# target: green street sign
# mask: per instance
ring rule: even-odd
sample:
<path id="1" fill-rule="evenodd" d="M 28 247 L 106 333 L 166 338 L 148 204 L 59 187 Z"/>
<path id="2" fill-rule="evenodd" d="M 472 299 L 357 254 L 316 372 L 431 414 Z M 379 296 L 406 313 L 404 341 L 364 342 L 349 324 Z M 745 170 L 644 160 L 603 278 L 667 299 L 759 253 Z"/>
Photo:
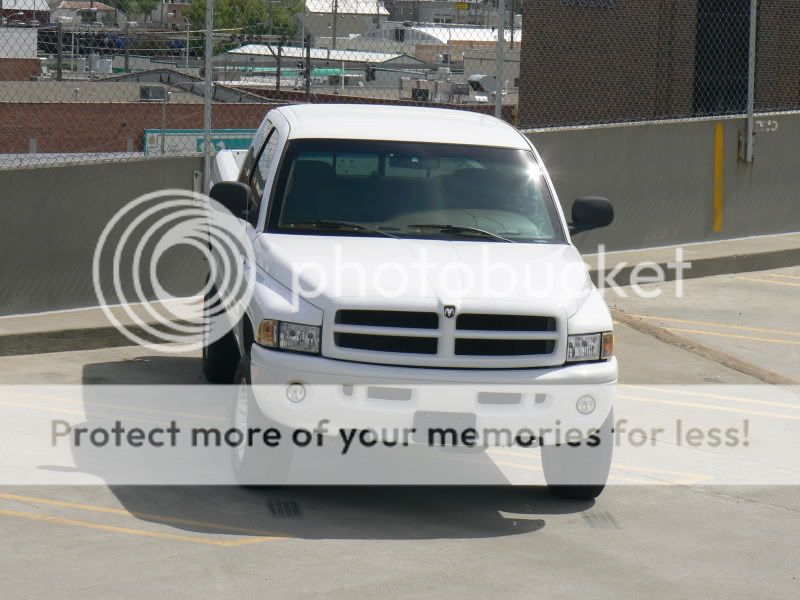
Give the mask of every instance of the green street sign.
<path id="1" fill-rule="evenodd" d="M 163 154 L 168 155 L 194 154 L 203 152 L 204 144 L 204 133 L 202 129 L 164 129 L 163 134 Z M 225 149 L 240 150 L 248 148 L 256 131 L 255 129 L 211 129 L 211 141 L 214 153 Z M 149 156 L 162 154 L 162 129 L 144 129 L 144 154 Z"/>

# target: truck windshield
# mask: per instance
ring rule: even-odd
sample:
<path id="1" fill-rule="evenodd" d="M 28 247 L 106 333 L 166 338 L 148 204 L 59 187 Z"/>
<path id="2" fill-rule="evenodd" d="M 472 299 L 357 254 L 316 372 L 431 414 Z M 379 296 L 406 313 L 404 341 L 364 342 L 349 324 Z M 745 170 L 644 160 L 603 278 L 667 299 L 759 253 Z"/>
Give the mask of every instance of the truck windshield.
<path id="1" fill-rule="evenodd" d="M 268 232 L 296 234 L 373 236 L 528 243 L 564 243 L 565 239 L 552 198 L 533 153 L 523 150 L 460 145 L 354 140 L 296 140 L 291 142 L 284 157 L 267 225 Z"/>

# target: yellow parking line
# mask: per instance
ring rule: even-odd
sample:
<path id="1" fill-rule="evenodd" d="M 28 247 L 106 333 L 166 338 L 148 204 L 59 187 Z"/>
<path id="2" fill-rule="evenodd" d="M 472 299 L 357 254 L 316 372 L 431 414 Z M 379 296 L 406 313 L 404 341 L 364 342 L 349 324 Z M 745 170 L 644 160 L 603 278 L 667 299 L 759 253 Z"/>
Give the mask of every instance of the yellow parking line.
<path id="1" fill-rule="evenodd" d="M 627 477 L 620 475 L 613 474 L 609 476 L 609 480 L 614 480 L 622 482 L 633 483 L 661 484 L 670 483 L 662 481 L 647 479 L 645 478 Z M 495 465 L 502 466 L 506 466 L 519 469 L 532 470 L 542 472 L 542 468 L 535 465 L 531 465 L 508 462 L 495 462 Z"/>
<path id="2" fill-rule="evenodd" d="M 685 402 L 674 400 L 668 400 L 625 395 L 617 394 L 617 398 L 629 400 L 684 407 L 695 408 L 701 408 L 718 411 L 757 416 L 764 416 L 795 421 L 800 420 L 800 415 L 787 415 L 729 407 L 690 402 Z"/>
<path id="3" fill-rule="evenodd" d="M 33 404 L 9 402 L 0 400 L 0 405 L 11 406 L 40 411 L 79 415 L 85 418 L 87 417 L 86 413 L 81 410 L 75 410 L 59 407 L 42 406 Z M 156 421 L 148 420 L 136 417 L 134 422 L 138 423 L 154 425 L 164 425 L 164 421 Z M 103 419 L 118 419 L 120 415 L 113 415 L 93 414 L 91 417 Z"/>
<path id="4" fill-rule="evenodd" d="M 612 467 L 628 471 L 641 472 L 646 474 L 669 475 L 674 475 L 683 476 L 683 479 L 666 480 L 674 484 L 685 485 L 707 481 L 714 478 L 710 475 L 699 474 L 668 470 L 617 464 L 615 463 Z"/>
<path id="5" fill-rule="evenodd" d="M 674 480 L 666 480 L 670 483 L 679 484 L 697 483 L 711 479 L 713 476 L 703 474 L 675 471 L 645 467 L 639 467 L 614 463 L 612 468 L 621 470 L 662 475 L 676 475 L 684 477 L 684 479 Z M 531 455 L 521 451 L 517 451 L 499 448 L 492 448 L 490 452 L 496 454 L 529 458 Z M 511 466 L 515 466 L 515 463 L 497 463 Z M 642 480 L 640 477 L 639 481 L 651 481 L 649 480 Z"/>
<path id="6" fill-rule="evenodd" d="M 788 345 L 800 345 L 800 341 L 788 340 L 782 340 L 773 338 L 769 338 L 731 334 L 726 333 L 684 328 L 665 328 L 667 331 L 707 335 L 712 336 L 765 342 L 770 343 Z"/>
<path id="7" fill-rule="evenodd" d="M 727 400 L 744 403 L 793 409 L 796 410 L 800 409 L 800 403 L 794 404 L 751 399 L 712 393 L 695 391 L 687 391 L 668 388 L 657 388 L 646 386 L 626 384 L 620 386 L 620 388 L 646 390 L 644 391 L 660 392 L 668 394 L 689 396 L 690 397 L 704 397 L 714 399 Z"/>
<path id="8" fill-rule="evenodd" d="M 241 533 L 250 535 L 263 536 L 258 539 L 264 540 L 266 535 L 269 539 L 282 539 L 290 536 L 283 536 L 274 532 L 245 528 L 210 522 L 154 514 L 131 511 L 117 508 L 77 503 L 46 498 L 34 497 L 5 493 L 0 493 L 0 499 L 72 509 L 111 514 L 140 519 L 155 521 L 170 524 L 196 526 L 233 533 Z"/>
<path id="9" fill-rule="evenodd" d="M 788 274 L 775 274 L 771 273 L 765 275 L 769 277 L 781 278 L 785 278 L 800 279 L 800 275 Z"/>
<path id="10" fill-rule="evenodd" d="M 242 540 L 218 540 L 187 535 L 152 531 L 107 525 L 86 521 L 70 519 L 43 514 L 0 509 L 0 515 L 5 516 L 59 524 L 137 536 L 188 542 L 199 544 L 223 547 L 230 547 L 264 541 L 269 541 L 268 538 L 246 538 Z"/>
<path id="11" fill-rule="evenodd" d="M 659 316 L 635 315 L 630 315 L 636 318 L 647 320 L 651 320 L 678 323 L 692 325 L 703 325 L 728 329 L 765 333 L 772 333 L 789 336 L 796 336 L 800 337 L 800 332 L 783 330 L 781 329 L 763 328 L 739 325 L 727 324 L 718 322 L 691 320 L 667 317 Z"/>
<path id="12" fill-rule="evenodd" d="M 744 280 L 754 282 L 764 283 L 787 286 L 800 287 L 800 283 L 795 283 L 780 281 L 774 281 L 766 279 L 742 276 L 737 276 L 736 279 L 740 280 Z"/>
<path id="13" fill-rule="evenodd" d="M 194 419 L 218 422 L 225 422 L 224 418 L 201 414 L 167 411 L 156 409 L 137 407 L 133 407 L 122 404 L 114 404 L 98 403 L 91 401 L 92 407 L 108 408 L 134 412 L 149 413 L 168 416 L 173 418 L 178 417 L 185 417 Z M 76 405 L 83 405 L 84 401 L 43 394 L 19 393 L 14 393 L 14 396 L 25 397 L 34 399 L 49 400 Z"/>
<path id="14" fill-rule="evenodd" d="M 53 407 L 47 407 L 43 406 L 5 401 L 0 400 L 0 405 L 11 406 L 43 411 L 50 412 L 56 412 L 86 416 L 84 411 L 80 410 L 74 410 L 65 408 Z"/>

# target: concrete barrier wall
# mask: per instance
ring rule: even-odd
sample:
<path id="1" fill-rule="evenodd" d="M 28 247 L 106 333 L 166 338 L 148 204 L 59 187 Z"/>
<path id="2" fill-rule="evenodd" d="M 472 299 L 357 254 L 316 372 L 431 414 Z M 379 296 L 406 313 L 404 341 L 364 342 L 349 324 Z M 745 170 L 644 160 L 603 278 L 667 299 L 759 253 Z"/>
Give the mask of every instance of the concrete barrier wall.
<path id="1" fill-rule="evenodd" d="M 0 315 L 26 313 L 94 306 L 97 302 L 92 282 L 92 256 L 102 230 L 118 210 L 131 200 L 145 193 L 168 188 L 194 189 L 194 173 L 202 167 L 201 158 L 175 158 L 171 157 L 113 163 L 76 165 L 0 171 Z M 204 270 L 197 253 L 176 251 L 159 268 L 159 274 L 175 285 L 169 292 L 187 295 L 196 292 L 203 282 Z"/>
<path id="2" fill-rule="evenodd" d="M 567 214 L 575 197 L 582 195 L 604 195 L 614 202 L 617 218 L 612 227 L 575 236 L 575 243 L 585 252 L 596 251 L 599 243 L 611 250 L 638 248 L 800 230 L 800 115 L 788 114 L 762 118 L 772 122 L 757 137 L 755 162 L 749 165 L 737 159 L 738 133 L 746 124 L 740 120 L 631 125 L 590 129 L 535 132 L 530 134 L 548 166 Z M 100 232 L 116 212 L 128 202 L 144 193 L 167 188 L 194 189 L 194 173 L 202 168 L 200 158 L 165 158 L 122 162 L 0 171 L 0 316 L 97 305 L 91 274 L 92 257 Z M 170 292 L 179 295 L 195 294 L 201 288 L 206 270 L 197 252 L 177 252 L 158 264 L 160 280 L 173 282 Z M 721 166 L 723 210 L 721 232 L 714 232 L 715 144 L 719 122 L 724 136 Z"/>
<path id="3" fill-rule="evenodd" d="M 765 123 L 756 138 L 754 163 L 749 164 L 738 160 L 739 131 L 747 127 L 744 119 L 632 125 L 570 130 L 546 130 L 529 134 L 549 169 L 561 201 L 568 216 L 575 198 L 582 195 L 605 195 L 615 205 L 616 221 L 610 228 L 576 235 L 574 241 L 583 252 L 596 251 L 598 244 L 605 244 L 608 250 L 629 249 L 764 234 L 800 231 L 800 114 L 782 114 L 757 118 Z M 722 128 L 723 139 L 722 182 L 722 226 L 720 232 L 713 232 L 715 181 L 715 144 L 718 123 Z"/>

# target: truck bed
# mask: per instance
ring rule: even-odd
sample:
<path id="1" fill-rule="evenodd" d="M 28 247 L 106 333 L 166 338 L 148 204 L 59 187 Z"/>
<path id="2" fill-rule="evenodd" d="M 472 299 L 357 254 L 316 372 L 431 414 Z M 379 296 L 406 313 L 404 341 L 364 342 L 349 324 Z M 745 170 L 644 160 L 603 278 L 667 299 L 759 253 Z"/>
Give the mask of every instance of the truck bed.
<path id="1" fill-rule="evenodd" d="M 211 178 L 211 184 L 227 181 L 236 181 L 238 177 L 247 152 L 246 150 L 222 150 L 216 154 L 213 163 Z"/>

